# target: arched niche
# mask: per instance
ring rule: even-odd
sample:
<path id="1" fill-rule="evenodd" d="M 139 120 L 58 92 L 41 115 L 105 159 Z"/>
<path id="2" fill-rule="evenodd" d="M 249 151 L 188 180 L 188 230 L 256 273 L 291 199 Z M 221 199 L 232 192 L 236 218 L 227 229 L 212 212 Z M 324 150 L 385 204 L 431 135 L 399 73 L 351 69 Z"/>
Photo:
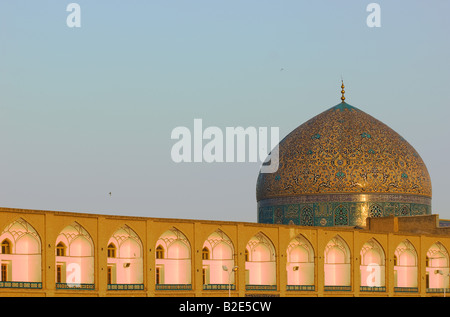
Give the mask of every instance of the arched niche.
<path id="1" fill-rule="evenodd" d="M 432 289 L 439 288 L 449 288 L 449 255 L 447 250 L 441 242 L 437 241 L 431 245 L 426 254 L 426 288 Z"/>
<path id="2" fill-rule="evenodd" d="M 275 248 L 271 240 L 262 232 L 259 232 L 249 240 L 246 246 L 248 256 L 245 264 L 246 276 L 246 285 L 276 285 L 276 253 Z"/>
<path id="3" fill-rule="evenodd" d="M 417 251 L 413 245 L 409 240 L 403 240 L 396 248 L 394 254 L 394 287 L 418 287 L 418 269 L 417 265 L 418 259 Z"/>
<path id="4" fill-rule="evenodd" d="M 78 222 L 74 222 L 62 229 L 55 242 L 56 270 L 55 269 L 57 288 L 67 288 L 63 285 L 68 285 L 68 287 L 84 287 L 94 284 L 94 244 L 91 236 L 84 227 L 82 227 Z M 65 252 L 61 254 L 58 250 L 58 245 L 65 247 Z"/>
<path id="5" fill-rule="evenodd" d="M 2 246 L 0 256 L 0 261 L 2 265 L 1 281 L 28 282 L 42 282 L 41 271 L 41 240 L 39 235 L 35 229 L 23 218 L 19 218 L 6 226 L 3 230 L 0 236 L 0 243 Z"/>
<path id="6" fill-rule="evenodd" d="M 287 253 L 287 263 L 286 267 L 287 275 L 287 285 L 314 285 L 314 251 L 311 243 L 301 234 L 296 237 L 290 241 L 286 251 Z"/>
<path id="7" fill-rule="evenodd" d="M 382 247 L 378 242 L 378 241 L 372 238 L 365 243 L 362 247 L 360 253 L 360 276 L 361 278 L 360 285 L 364 287 L 381 287 L 385 286 L 385 253 Z"/>
<path id="8" fill-rule="evenodd" d="M 203 284 L 233 284 L 235 279 L 233 268 L 235 268 L 234 251 L 234 246 L 230 238 L 221 230 L 219 229 L 210 234 L 203 244 L 202 253 L 202 272 Z"/>
<path id="9" fill-rule="evenodd" d="M 143 284 L 143 244 L 138 234 L 127 225 L 124 225 L 115 231 L 108 241 L 108 256 L 107 261 L 108 265 L 107 270 L 107 280 L 108 284 Z"/>
<path id="10" fill-rule="evenodd" d="M 174 227 L 164 232 L 159 238 L 156 243 L 155 248 L 157 250 L 155 258 L 155 274 L 156 284 L 191 284 L 191 246 L 189 241 L 185 235 L 181 231 Z M 159 258 L 158 254 L 162 254 L 163 256 Z"/>
<path id="11" fill-rule="evenodd" d="M 324 253 L 324 268 L 325 286 L 351 286 L 351 269 L 350 260 L 351 254 L 348 245 L 343 238 L 337 235 L 328 242 L 325 248 Z"/>

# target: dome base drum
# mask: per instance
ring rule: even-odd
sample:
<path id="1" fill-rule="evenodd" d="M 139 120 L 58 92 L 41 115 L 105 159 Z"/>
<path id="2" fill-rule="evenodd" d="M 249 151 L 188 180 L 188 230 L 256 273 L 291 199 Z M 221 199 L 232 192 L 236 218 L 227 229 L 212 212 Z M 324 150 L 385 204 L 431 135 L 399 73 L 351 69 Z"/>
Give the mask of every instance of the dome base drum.
<path id="1" fill-rule="evenodd" d="M 281 199 L 269 199 L 258 202 L 258 223 L 286 224 L 292 224 L 304 226 L 366 226 L 366 217 L 410 216 L 425 215 L 431 214 L 431 199 L 427 197 L 413 196 L 415 197 L 406 197 L 402 195 L 380 194 L 331 194 L 326 195 L 312 195 L 285 197 Z"/>

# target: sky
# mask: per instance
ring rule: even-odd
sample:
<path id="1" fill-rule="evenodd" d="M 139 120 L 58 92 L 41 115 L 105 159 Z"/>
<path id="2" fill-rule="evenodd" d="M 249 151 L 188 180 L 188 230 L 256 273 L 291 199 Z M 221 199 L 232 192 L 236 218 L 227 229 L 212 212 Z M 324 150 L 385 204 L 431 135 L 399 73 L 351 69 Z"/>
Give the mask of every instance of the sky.
<path id="1" fill-rule="evenodd" d="M 193 131 L 194 119 L 202 119 L 203 127 L 279 127 L 280 139 L 309 119 L 340 102 L 340 82 L 343 77 L 346 88 L 346 101 L 385 123 L 405 138 L 419 153 L 427 166 L 433 185 L 432 210 L 443 219 L 450 219 L 450 208 L 447 203 L 450 175 L 450 41 L 450 0 L 378 1 L 380 27 L 368 27 L 367 22 L 369 1 L 353 0 L 338 1 L 264 0 L 151 0 L 105 1 L 0 0 L 0 206 L 5 207 L 134 216 L 257 222 L 255 185 L 261 163 L 174 163 L 170 152 L 176 141 L 170 138 L 173 129 L 184 126 Z M 74 1 L 79 5 L 80 27 L 69 27 L 67 6 Z"/>

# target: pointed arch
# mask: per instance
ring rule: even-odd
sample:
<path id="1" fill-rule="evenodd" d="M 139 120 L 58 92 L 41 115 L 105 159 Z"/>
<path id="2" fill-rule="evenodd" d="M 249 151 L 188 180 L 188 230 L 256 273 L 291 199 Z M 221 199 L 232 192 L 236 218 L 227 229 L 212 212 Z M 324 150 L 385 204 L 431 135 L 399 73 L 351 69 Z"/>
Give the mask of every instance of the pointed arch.
<path id="1" fill-rule="evenodd" d="M 411 267 L 412 266 L 417 266 L 418 257 L 416 249 L 412 243 L 407 239 L 403 241 L 396 247 L 394 254 L 396 255 L 397 259 L 397 265 L 406 267 L 407 266 Z"/>
<path id="2" fill-rule="evenodd" d="M 394 287 L 401 288 L 407 287 L 409 288 L 414 287 L 415 289 L 418 285 L 418 269 L 417 265 L 418 261 L 418 257 L 416 249 L 412 243 L 407 239 L 406 239 L 399 243 L 395 250 L 394 255 L 396 258 L 397 262 L 394 266 Z"/>
<path id="3" fill-rule="evenodd" d="M 1 243 L 1 254 L 11 254 L 12 252 L 12 242 L 7 238 L 5 238 Z"/>
<path id="4" fill-rule="evenodd" d="M 248 260 L 245 264 L 245 270 L 248 271 L 246 285 L 276 285 L 276 252 L 275 247 L 271 240 L 262 232 L 260 231 L 251 238 L 249 240 L 246 247 L 248 251 Z"/>
<path id="5" fill-rule="evenodd" d="M 234 247 L 230 238 L 221 230 L 217 229 L 208 236 L 203 245 L 202 268 L 203 284 L 233 284 L 235 277 L 233 269 L 235 267 L 234 252 Z M 205 256 L 207 251 L 209 256 Z"/>
<path id="6" fill-rule="evenodd" d="M 71 287 L 80 288 L 94 288 L 94 243 L 92 238 L 86 229 L 77 222 L 75 221 L 63 228 L 57 237 L 55 242 L 55 246 L 62 245 L 66 246 L 65 252 L 58 255 L 58 247 L 55 248 L 56 280 L 56 288 L 63 288 Z"/>
<path id="7" fill-rule="evenodd" d="M 351 256 L 350 249 L 348 245 L 343 238 L 336 234 L 327 244 L 324 251 L 324 267 L 325 287 L 330 286 L 344 286 L 346 287 L 351 285 L 351 271 L 350 260 Z"/>
<path id="8" fill-rule="evenodd" d="M 11 244 L 11 254 L 34 254 L 41 253 L 41 240 L 39 235 L 35 229 L 28 222 L 22 218 L 19 218 L 7 225 L 0 236 L 0 241 L 9 240 Z"/>
<path id="9" fill-rule="evenodd" d="M 379 242 L 374 238 L 370 238 L 362 247 L 360 253 L 360 275 L 361 279 L 360 284 L 363 290 L 370 290 L 364 287 L 385 287 L 385 253 L 383 248 Z"/>
<path id="10" fill-rule="evenodd" d="M 110 242 L 107 247 L 107 257 L 110 258 L 116 258 L 117 250 L 117 248 L 113 242 Z"/>
<path id="11" fill-rule="evenodd" d="M 164 259 L 165 257 L 165 251 L 162 245 L 158 244 L 160 245 L 157 245 L 156 250 L 156 259 Z"/>
<path id="12" fill-rule="evenodd" d="M 291 240 L 287 248 L 287 252 L 288 262 L 296 262 L 309 263 L 314 262 L 314 250 L 311 244 L 308 239 L 301 234 L 298 235 L 298 236 Z"/>
<path id="13" fill-rule="evenodd" d="M 125 224 L 124 224 L 114 232 L 108 241 L 107 248 L 108 255 L 107 264 L 107 273 L 108 287 L 111 289 L 116 289 L 115 283 L 123 285 L 130 284 L 143 284 L 143 245 L 141 240 L 137 233 L 132 228 Z"/>
<path id="14" fill-rule="evenodd" d="M 143 247 L 142 241 L 136 232 L 132 228 L 125 224 L 113 233 L 108 242 L 108 244 L 113 243 L 117 248 L 117 257 L 124 258 L 138 258 L 142 257 Z"/>
<path id="15" fill-rule="evenodd" d="M 67 256 L 94 256 L 94 245 L 93 240 L 91 236 L 84 227 L 75 221 L 70 224 L 63 229 L 60 233 L 57 238 L 56 243 L 63 242 L 67 247 Z"/>
<path id="16" fill-rule="evenodd" d="M 173 227 L 163 232 L 156 242 L 155 249 L 160 252 L 155 252 L 155 276 L 156 284 L 191 284 L 191 244 L 187 238 L 178 228 Z M 158 255 L 161 255 L 161 247 L 162 249 L 162 254 L 164 254 L 164 258 L 158 258 Z"/>
<path id="17" fill-rule="evenodd" d="M 67 248 L 65 244 L 61 241 L 56 245 L 56 256 L 66 256 L 66 250 Z"/>
<path id="18" fill-rule="evenodd" d="M 222 231 L 222 230 L 218 229 L 211 233 L 208 237 L 204 242 L 203 247 L 207 247 L 211 252 L 211 259 L 218 260 L 228 260 L 233 259 L 234 255 L 234 246 L 230 238 Z"/>
<path id="19" fill-rule="evenodd" d="M 449 266 L 449 254 L 447 250 L 441 242 L 437 241 L 431 245 L 426 254 L 429 259 L 429 263 L 428 263 L 427 267 L 436 268 L 444 268 Z"/>
<path id="20" fill-rule="evenodd" d="M 441 242 L 437 241 L 433 243 L 427 251 L 426 256 L 428 260 L 426 264 L 426 289 L 449 288 L 449 255 L 447 250 Z"/>
<path id="21" fill-rule="evenodd" d="M 248 241 L 247 246 L 249 253 L 250 261 L 275 261 L 276 255 L 275 247 L 271 240 L 262 232 L 258 232 Z"/>
<path id="22" fill-rule="evenodd" d="M 202 259 L 205 260 L 209 260 L 210 258 L 210 251 L 208 247 L 204 246 L 202 250 Z"/>
<path id="23" fill-rule="evenodd" d="M 170 229 L 165 231 L 159 238 L 156 245 L 161 245 L 166 252 L 166 259 L 191 259 L 191 245 L 189 241 L 185 235 L 178 229 L 174 227 Z"/>
<path id="24" fill-rule="evenodd" d="M 324 253 L 325 263 L 330 264 L 345 264 L 350 263 L 350 255 L 351 257 L 350 249 L 348 245 L 343 238 L 337 235 L 331 239 L 327 244 L 325 248 Z"/>
<path id="25" fill-rule="evenodd" d="M 2 262 L 2 268 L 1 281 L 32 282 L 42 282 L 41 269 L 41 239 L 38 233 L 31 224 L 22 218 L 18 218 L 6 226 L 0 235 L 1 250 L 0 257 L 0 262 Z"/>
<path id="26" fill-rule="evenodd" d="M 385 252 L 383 248 L 379 242 L 374 238 L 371 238 L 363 245 L 360 252 L 361 260 L 361 265 L 366 265 L 366 266 L 372 263 L 379 265 L 385 265 Z"/>
<path id="27" fill-rule="evenodd" d="M 289 242 L 287 249 L 287 263 L 286 267 L 287 273 L 287 281 L 288 285 L 314 285 L 314 250 L 311 244 L 307 238 L 300 234 Z"/>

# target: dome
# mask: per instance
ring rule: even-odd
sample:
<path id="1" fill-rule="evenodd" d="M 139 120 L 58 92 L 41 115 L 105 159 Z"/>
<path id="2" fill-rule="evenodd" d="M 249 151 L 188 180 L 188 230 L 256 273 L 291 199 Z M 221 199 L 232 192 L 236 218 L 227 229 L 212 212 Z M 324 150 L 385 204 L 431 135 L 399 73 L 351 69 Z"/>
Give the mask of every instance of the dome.
<path id="1" fill-rule="evenodd" d="M 431 213 L 431 181 L 426 166 L 417 151 L 402 137 L 386 125 L 364 112 L 342 101 L 343 102 L 321 113 L 295 129 L 279 143 L 279 169 L 273 173 L 260 173 L 257 181 L 258 221 L 268 223 L 291 223 L 303 225 L 364 225 L 367 217 L 395 215 L 405 216 Z"/>

